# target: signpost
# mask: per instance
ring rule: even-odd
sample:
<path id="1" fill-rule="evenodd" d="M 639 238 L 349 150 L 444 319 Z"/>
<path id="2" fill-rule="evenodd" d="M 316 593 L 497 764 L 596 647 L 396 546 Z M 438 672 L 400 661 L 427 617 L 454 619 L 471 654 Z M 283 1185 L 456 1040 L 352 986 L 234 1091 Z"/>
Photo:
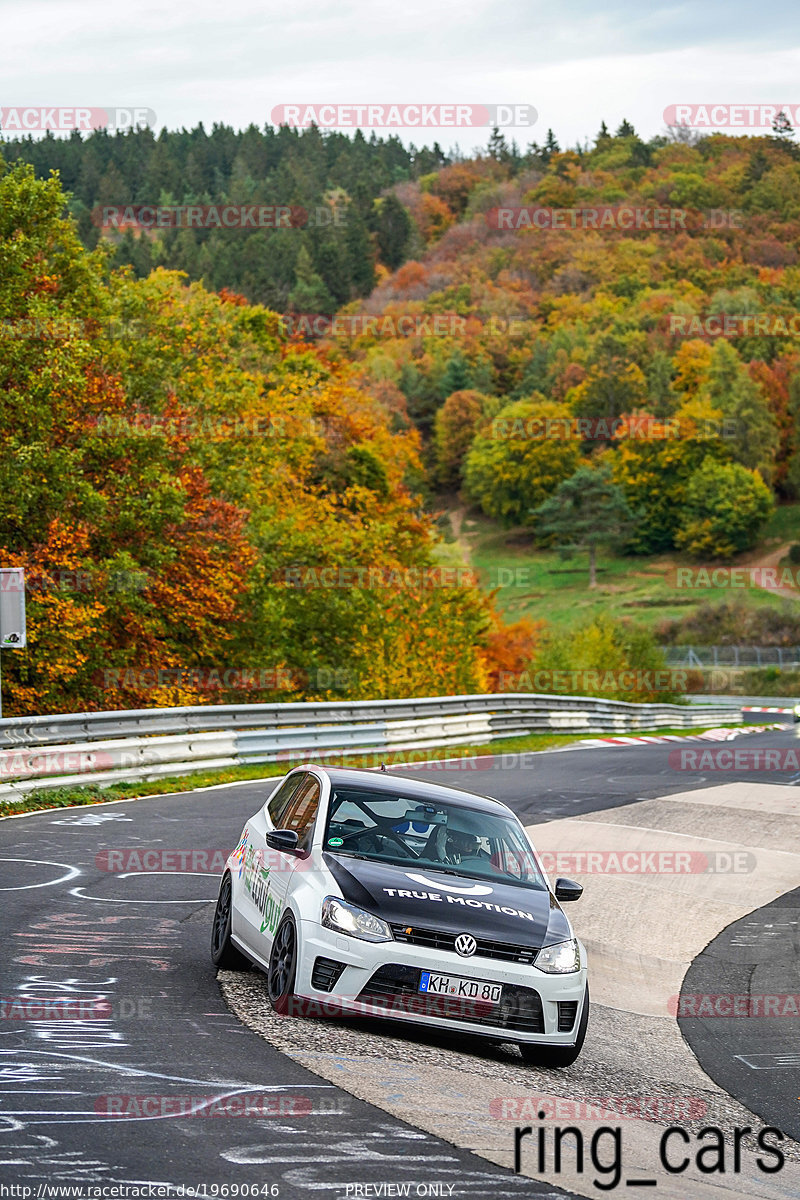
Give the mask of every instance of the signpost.
<path id="1" fill-rule="evenodd" d="M 23 649 L 26 645 L 25 590 L 24 568 L 0 568 L 0 653 L 5 649 Z M 0 683 L 0 718 L 2 718 L 2 692 Z"/>

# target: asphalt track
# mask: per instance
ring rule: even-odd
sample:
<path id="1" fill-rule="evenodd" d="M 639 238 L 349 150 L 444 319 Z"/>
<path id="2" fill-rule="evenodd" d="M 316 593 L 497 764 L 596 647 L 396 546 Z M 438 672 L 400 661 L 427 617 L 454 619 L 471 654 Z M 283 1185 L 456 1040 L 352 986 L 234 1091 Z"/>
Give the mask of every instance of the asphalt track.
<path id="1" fill-rule="evenodd" d="M 26 1019 L 6 1019 L 0 1027 L 0 1185 L 40 1185 L 159 1184 L 207 1189 L 236 1184 L 287 1197 L 358 1195 L 356 1185 L 388 1183 L 458 1196 L 567 1195 L 549 1184 L 518 1176 L 364 1102 L 297 1063 L 240 1023 L 227 1009 L 208 959 L 208 935 L 217 879 L 210 873 L 122 873 L 105 870 L 103 854 L 112 849 L 229 850 L 270 784 L 247 784 L 184 794 L 29 815 L 0 822 L 5 953 L 0 964 L 0 995 L 6 999 L 46 1000 L 102 998 L 104 1017 L 88 1020 L 40 1019 L 32 1006 Z M 574 817 L 721 783 L 721 773 L 676 769 L 673 742 L 494 759 L 474 767 L 431 767 L 412 774 L 494 795 L 512 805 L 527 825 Z M 730 1058 L 751 1053 L 760 1034 L 757 1020 L 727 1022 L 725 1049 L 717 1041 L 692 1040 L 706 1072 L 767 1119 L 766 1095 L 777 1072 L 730 1071 Z M 796 747 L 794 730 L 751 735 L 736 744 L 754 747 Z M 220 1098 L 247 1097 L 269 1115 L 219 1116 Z M 725 771 L 723 778 L 794 784 L 797 773 Z"/>
<path id="2" fill-rule="evenodd" d="M 710 994 L 750 998 L 750 1005 L 740 1004 L 741 1016 L 713 1018 L 678 1016 L 681 1031 L 708 1075 L 764 1120 L 800 1142 L 800 1017 L 793 1017 L 800 998 L 800 889 L 796 889 L 723 930 L 693 962 L 682 986 L 685 997 Z M 753 997 L 775 997 L 772 1014 L 744 1020 L 746 1012 L 754 1007 Z"/>

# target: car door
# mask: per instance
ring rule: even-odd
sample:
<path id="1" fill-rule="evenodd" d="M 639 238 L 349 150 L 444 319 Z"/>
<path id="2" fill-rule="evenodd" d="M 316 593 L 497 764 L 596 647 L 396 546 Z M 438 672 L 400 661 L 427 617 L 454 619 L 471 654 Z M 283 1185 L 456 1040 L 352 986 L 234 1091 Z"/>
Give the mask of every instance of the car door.
<path id="1" fill-rule="evenodd" d="M 314 864 L 311 851 L 317 817 L 319 813 L 322 789 L 320 779 L 312 773 L 307 773 L 281 816 L 281 829 L 295 832 L 298 838 L 296 850 L 288 851 L 268 847 L 267 853 L 271 870 L 270 877 L 271 904 L 266 917 L 266 929 L 262 928 L 261 933 L 268 933 L 271 942 L 287 904 L 290 893 L 295 887 L 298 874 L 312 871 Z"/>
<path id="2" fill-rule="evenodd" d="M 232 918 L 232 933 L 262 958 L 264 952 L 262 928 L 269 898 L 270 881 L 276 853 L 266 845 L 266 836 L 269 831 L 281 827 L 282 819 L 307 776 L 307 772 L 299 771 L 289 775 L 271 796 L 262 809 L 247 823 L 237 850 L 239 864 L 238 878 L 234 878 L 234 902 Z"/>

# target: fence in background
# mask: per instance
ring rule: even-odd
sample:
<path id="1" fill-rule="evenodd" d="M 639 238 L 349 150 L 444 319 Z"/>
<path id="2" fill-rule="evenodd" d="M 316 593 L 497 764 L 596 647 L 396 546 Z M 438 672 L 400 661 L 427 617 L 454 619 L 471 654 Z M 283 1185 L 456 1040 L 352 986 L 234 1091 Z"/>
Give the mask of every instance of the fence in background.
<path id="1" fill-rule="evenodd" d="M 800 647 L 781 647 L 777 646 L 761 647 L 749 645 L 707 645 L 703 646 L 676 646 L 660 647 L 668 667 L 708 668 L 719 667 L 758 667 L 773 666 L 787 670 L 800 667 Z"/>

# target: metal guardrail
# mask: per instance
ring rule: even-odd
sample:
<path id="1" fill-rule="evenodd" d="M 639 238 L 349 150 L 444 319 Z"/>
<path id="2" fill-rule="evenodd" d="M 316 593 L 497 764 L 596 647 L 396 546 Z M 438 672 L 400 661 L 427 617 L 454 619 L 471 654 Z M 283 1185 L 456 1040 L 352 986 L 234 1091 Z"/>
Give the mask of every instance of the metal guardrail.
<path id="1" fill-rule="evenodd" d="M 626 733 L 668 727 L 689 727 L 742 719 L 728 704 L 695 705 L 639 704 L 593 698 L 523 693 L 509 693 L 376 701 L 331 702 L 173 708 L 13 718 L 0 721 L 0 799 L 20 799 L 33 789 L 144 780 L 251 763 L 262 763 L 488 743 L 497 739 L 534 732 Z"/>
<path id="2" fill-rule="evenodd" d="M 800 695 L 788 696 L 756 696 L 734 695 L 727 696 L 706 694 L 693 694 L 688 698 L 691 704 L 714 705 L 720 707 L 728 707 L 743 711 L 747 706 L 760 707 L 771 707 L 776 706 L 792 709 L 800 700 Z"/>

